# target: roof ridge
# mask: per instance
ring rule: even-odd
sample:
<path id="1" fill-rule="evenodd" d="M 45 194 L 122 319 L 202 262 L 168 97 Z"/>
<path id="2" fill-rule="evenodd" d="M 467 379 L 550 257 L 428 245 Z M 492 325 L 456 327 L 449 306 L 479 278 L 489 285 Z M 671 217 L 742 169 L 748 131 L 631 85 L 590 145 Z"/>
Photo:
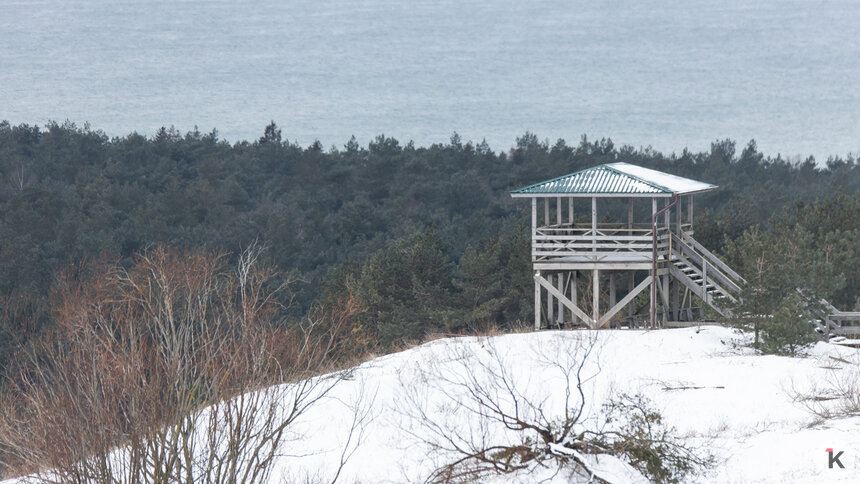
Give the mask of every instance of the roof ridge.
<path id="1" fill-rule="evenodd" d="M 598 166 L 605 166 L 616 173 L 622 175 L 630 177 L 636 180 L 652 187 L 660 190 L 666 193 L 675 193 L 667 187 L 648 180 L 646 180 L 638 176 L 619 170 L 611 165 L 625 162 L 615 162 L 617 163 L 600 165 Z M 649 168 L 641 167 L 642 168 L 651 170 Z"/>

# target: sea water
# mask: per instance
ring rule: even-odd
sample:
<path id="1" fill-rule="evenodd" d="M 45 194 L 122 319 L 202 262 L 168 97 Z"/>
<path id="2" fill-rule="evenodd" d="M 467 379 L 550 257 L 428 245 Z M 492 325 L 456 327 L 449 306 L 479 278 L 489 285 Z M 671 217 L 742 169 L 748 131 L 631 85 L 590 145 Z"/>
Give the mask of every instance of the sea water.
<path id="1" fill-rule="evenodd" d="M 706 150 L 714 139 L 732 138 L 743 144 L 754 138 L 764 153 L 798 159 L 860 152 L 860 2 L 803 0 L 571 1 L 405 0 L 263 1 L 213 0 L 202 1 L 0 0 L 0 117 L 13 123 L 86 122 L 112 136 L 137 132 L 152 136 L 160 126 L 207 132 L 217 127 L 219 136 L 230 141 L 260 138 L 267 123 L 274 119 L 289 140 L 341 146 L 354 134 L 363 145 L 379 133 L 421 145 L 447 141 L 455 130 L 464 140 L 487 141 L 494 150 L 508 150 L 526 130 L 551 143 L 562 137 L 575 144 L 584 133 L 591 138 L 611 137 L 617 145 L 650 146 L 659 151 Z"/>

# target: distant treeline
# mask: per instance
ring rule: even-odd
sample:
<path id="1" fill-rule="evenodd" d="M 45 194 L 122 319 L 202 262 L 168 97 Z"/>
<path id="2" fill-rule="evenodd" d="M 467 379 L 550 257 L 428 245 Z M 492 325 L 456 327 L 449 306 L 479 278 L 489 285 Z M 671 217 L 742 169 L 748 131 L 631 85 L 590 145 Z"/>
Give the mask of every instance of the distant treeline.
<path id="1" fill-rule="evenodd" d="M 732 140 L 714 141 L 709 152 L 665 155 L 651 150 L 616 145 L 610 139 L 548 142 L 526 132 L 509 151 L 495 152 L 485 143 L 464 142 L 454 133 L 449 143 L 420 147 L 380 135 L 364 147 L 353 138 L 342 147 L 325 148 L 318 142 L 306 147 L 291 142 L 273 122 L 258 140 L 231 144 L 218 138 L 217 133 L 181 132 L 163 128 L 152 136 L 136 134 L 113 138 L 88 127 L 51 123 L 43 128 L 2 122 L 0 128 L 0 294 L 3 298 L 2 344 L 8 349 L 51 327 L 50 299 L 57 271 L 86 258 L 125 261 L 159 243 L 178 248 L 202 247 L 235 253 L 256 241 L 268 247 L 267 258 L 288 277 L 295 277 L 292 317 L 299 318 L 319 302 L 356 304 L 362 311 L 354 332 L 357 343 L 389 345 L 430 332 L 459 330 L 477 324 L 505 325 L 531 314 L 531 280 L 528 249 L 528 203 L 509 198 L 508 190 L 603 163 L 624 161 L 719 185 L 721 189 L 696 197 L 696 238 L 718 253 L 757 224 L 765 234 L 790 224 L 809 236 L 808 250 L 827 250 L 826 262 L 838 261 L 840 282 L 827 295 L 846 310 L 857 302 L 860 266 L 860 166 L 854 157 L 796 161 L 762 156 L 752 141 L 740 150 Z"/>

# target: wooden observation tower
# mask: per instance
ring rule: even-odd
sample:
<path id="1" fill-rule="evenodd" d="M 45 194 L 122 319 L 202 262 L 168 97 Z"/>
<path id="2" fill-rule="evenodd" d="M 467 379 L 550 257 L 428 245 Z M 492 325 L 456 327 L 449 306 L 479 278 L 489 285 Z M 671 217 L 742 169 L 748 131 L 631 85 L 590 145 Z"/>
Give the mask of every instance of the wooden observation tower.
<path id="1" fill-rule="evenodd" d="M 680 325 L 704 318 L 704 306 L 709 306 L 723 316 L 728 316 L 731 304 L 739 295 L 742 278 L 693 238 L 693 195 L 716 189 L 713 185 L 625 163 L 612 163 L 598 166 L 511 191 L 512 198 L 531 198 L 531 246 L 535 285 L 535 329 L 585 324 L 587 327 Z M 646 289 L 650 290 L 647 315 L 635 314 L 633 301 Z M 598 207 L 604 212 L 604 222 L 598 220 Z M 627 315 L 620 314 L 627 307 Z"/>

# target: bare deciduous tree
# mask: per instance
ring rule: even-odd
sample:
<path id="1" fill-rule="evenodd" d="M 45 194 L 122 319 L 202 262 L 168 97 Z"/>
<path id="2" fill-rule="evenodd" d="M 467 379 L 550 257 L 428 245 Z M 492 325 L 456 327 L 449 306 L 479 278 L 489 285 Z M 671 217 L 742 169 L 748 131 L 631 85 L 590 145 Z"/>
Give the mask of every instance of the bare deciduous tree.
<path id="1" fill-rule="evenodd" d="M 434 482 L 458 482 L 478 479 L 489 474 L 525 471 L 549 459 L 555 459 L 552 446 L 564 443 L 574 438 L 573 432 L 582 417 L 586 402 L 583 384 L 596 375 L 597 367 L 586 368 L 586 363 L 595 346 L 592 334 L 583 332 L 584 337 L 564 341 L 548 340 L 545 347 L 532 349 L 543 370 L 540 374 L 523 373 L 510 354 L 497 346 L 497 339 L 489 338 L 481 341 L 481 350 L 475 350 L 471 344 L 452 344 L 431 361 L 414 365 L 414 373 L 402 376 L 412 381 L 420 381 L 424 385 L 411 385 L 404 379 L 402 399 L 397 406 L 403 416 L 404 430 L 429 446 L 430 451 L 448 461 L 439 466 L 427 480 Z M 558 401 L 556 389 L 561 389 L 562 400 Z"/>
<path id="2" fill-rule="evenodd" d="M 7 473 L 45 482 L 164 483 L 241 483 L 268 482 L 273 463 L 290 437 L 290 426 L 313 405 L 325 398 L 346 373 L 333 369 L 338 332 L 350 315 L 348 305 L 334 312 L 316 311 L 317 318 L 289 328 L 282 323 L 285 284 L 278 284 L 272 272 L 258 262 L 260 248 L 253 247 L 243 253 L 231 271 L 222 256 L 202 251 L 172 252 L 159 247 L 140 256 L 129 270 L 109 263 L 70 272 L 56 287 L 54 315 L 60 327 L 53 339 L 31 350 L 10 379 L 14 392 L 0 407 L 0 441 Z M 366 417 L 357 417 L 346 448 L 353 448 Z"/>
<path id="3" fill-rule="evenodd" d="M 663 425 L 660 415 L 648 406 L 645 399 L 623 397 L 595 409 L 586 390 L 588 382 L 598 376 L 600 369 L 596 356 L 596 332 L 582 331 L 559 337 L 546 337 L 532 340 L 533 347 L 523 349 L 500 345 L 498 339 L 489 338 L 474 342 L 437 343 L 439 350 L 430 361 L 422 361 L 401 375 L 402 396 L 393 409 L 401 415 L 400 424 L 404 431 L 428 447 L 431 456 L 437 457 L 437 467 L 427 478 L 428 482 L 474 482 L 493 474 L 530 473 L 542 468 L 554 468 L 583 476 L 595 482 L 603 482 L 600 471 L 594 468 L 586 456 L 590 454 L 617 455 L 656 482 L 675 482 L 686 474 L 709 466 L 713 460 L 674 436 L 674 429 Z"/>
<path id="4" fill-rule="evenodd" d="M 22 162 L 15 166 L 9 174 L 8 176 L 9 182 L 14 189 L 20 192 L 30 183 L 33 176 L 29 167 Z"/>

